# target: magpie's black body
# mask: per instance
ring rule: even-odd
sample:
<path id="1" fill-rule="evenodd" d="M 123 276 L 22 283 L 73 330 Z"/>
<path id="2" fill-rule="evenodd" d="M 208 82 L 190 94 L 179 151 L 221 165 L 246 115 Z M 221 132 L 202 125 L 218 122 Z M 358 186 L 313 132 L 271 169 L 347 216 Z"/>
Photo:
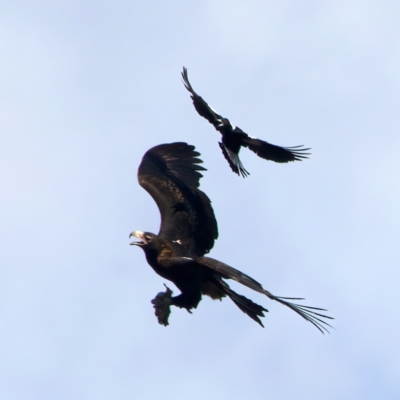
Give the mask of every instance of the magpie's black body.
<path id="1" fill-rule="evenodd" d="M 227 295 L 245 313 L 263 327 L 260 317 L 264 316 L 266 309 L 232 290 L 224 279 L 232 279 L 289 307 L 323 332 L 329 325 L 320 318 L 332 318 L 316 312 L 325 310 L 318 308 L 303 306 L 289 302 L 290 298 L 278 297 L 263 289 L 260 283 L 243 273 L 217 260 L 203 256 L 211 250 L 218 235 L 217 223 L 209 198 L 198 187 L 202 175 L 198 172 L 205 169 L 200 164 L 199 153 L 194 150 L 194 146 L 179 142 L 156 146 L 146 152 L 139 167 L 138 174 L 139 183 L 154 198 L 161 213 L 161 226 L 158 235 L 149 232 L 135 231 L 130 234 L 141 241 L 130 243 L 140 247 L 144 250 L 147 261 L 157 274 L 173 282 L 182 293 L 178 296 L 166 299 L 169 315 L 169 304 L 189 310 L 197 307 L 203 295 L 207 295 L 214 299 L 221 299 Z M 169 321 L 159 322 L 167 325 Z"/>
<path id="2" fill-rule="evenodd" d="M 251 137 L 239 128 L 233 125 L 228 119 L 221 116 L 200 96 L 195 92 L 189 81 L 187 70 L 184 66 L 182 76 L 185 87 L 190 93 L 195 108 L 199 114 L 210 122 L 222 135 L 222 140 L 219 145 L 233 172 L 244 177 L 248 176 L 249 172 L 244 168 L 239 158 L 239 152 L 242 147 L 247 147 L 261 158 L 279 163 L 286 163 L 292 161 L 300 161 L 308 157 L 309 153 L 305 152 L 311 149 L 302 146 L 284 147 L 277 146 L 256 138 Z"/>

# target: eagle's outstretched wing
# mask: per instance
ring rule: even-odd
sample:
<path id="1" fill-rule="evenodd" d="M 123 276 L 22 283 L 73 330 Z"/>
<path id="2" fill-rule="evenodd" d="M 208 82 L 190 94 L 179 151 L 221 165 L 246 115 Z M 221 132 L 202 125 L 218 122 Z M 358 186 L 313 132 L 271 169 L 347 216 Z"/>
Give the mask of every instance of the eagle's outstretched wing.
<path id="1" fill-rule="evenodd" d="M 301 298 L 292 298 L 276 296 L 263 288 L 261 284 L 249 276 L 234 268 L 224 263 L 209 257 L 201 257 L 195 261 L 214 270 L 224 278 L 227 279 L 232 279 L 254 290 L 267 296 L 272 300 L 274 300 L 290 308 L 312 324 L 324 334 L 324 331 L 329 332 L 326 327 L 332 327 L 328 323 L 320 318 L 334 319 L 333 318 L 320 313 L 320 311 L 328 311 L 324 309 L 301 305 L 287 301 L 290 300 L 304 300 Z"/>
<path id="2" fill-rule="evenodd" d="M 194 147 L 183 142 L 177 142 L 169 144 L 163 144 L 152 148 L 146 152 L 138 169 L 138 176 L 139 184 L 152 196 L 158 207 L 161 215 L 161 225 L 158 237 L 179 243 L 185 251 L 181 253 L 190 256 L 200 256 L 209 252 L 218 236 L 217 224 L 210 200 L 205 193 L 198 189 L 199 181 L 202 176 L 200 172 L 206 169 L 199 165 L 203 161 L 198 158 L 199 154 Z"/>

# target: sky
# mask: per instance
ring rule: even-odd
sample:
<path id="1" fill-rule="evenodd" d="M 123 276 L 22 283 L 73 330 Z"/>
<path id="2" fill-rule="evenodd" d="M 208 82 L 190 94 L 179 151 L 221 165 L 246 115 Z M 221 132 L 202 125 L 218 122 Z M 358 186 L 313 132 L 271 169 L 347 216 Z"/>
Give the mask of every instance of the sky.
<path id="1" fill-rule="evenodd" d="M 193 399 L 400 399 L 400 322 L 398 305 L 400 224 L 400 133 L 400 3 L 386 0 L 354 1 L 174 1 L 4 1 L 0 3 L 0 341 L 0 398 L 5 399 Z M 303 304 L 326 308 L 335 319 L 330 334 L 324 335 L 289 309 L 237 284 L 231 287 L 267 308 L 263 330 L 228 299 L 218 302 L 205 297 L 193 313 L 173 308 L 168 328 L 158 324 L 150 300 L 168 284 L 149 267 L 140 248 L 129 246 L 129 233 L 135 230 L 158 232 L 160 219 L 154 200 L 138 184 L 136 174 L 143 154 L 153 146 L 182 140 L 197 147 L 206 168 L 200 187 L 210 197 L 218 221 L 219 237 L 209 255 L 247 273 L 275 295 L 306 298 Z M 219 133 L 195 111 L 179 76 L 186 65 L 193 88 L 221 114 L 250 135 L 281 146 L 304 145 L 313 149 L 309 160 L 282 165 L 266 161 L 244 148 L 240 158 L 251 175 L 244 180 L 231 172 L 218 147 Z"/>

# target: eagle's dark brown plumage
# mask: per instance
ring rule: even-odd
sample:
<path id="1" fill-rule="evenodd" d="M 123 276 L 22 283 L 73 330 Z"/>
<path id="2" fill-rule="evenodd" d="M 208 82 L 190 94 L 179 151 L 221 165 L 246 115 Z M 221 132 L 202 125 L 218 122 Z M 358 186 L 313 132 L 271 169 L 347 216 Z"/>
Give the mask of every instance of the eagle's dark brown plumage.
<path id="1" fill-rule="evenodd" d="M 199 153 L 194 150 L 194 146 L 179 142 L 156 146 L 146 152 L 139 167 L 138 174 L 139 183 L 153 197 L 160 211 L 161 217 L 161 225 L 158 235 L 149 232 L 135 231 L 130 234 L 140 240 L 130 244 L 140 246 L 144 250 L 147 261 L 157 274 L 173 282 L 181 292 L 179 296 L 171 297 L 172 292 L 161 293 L 153 300 L 160 323 L 168 325 L 169 306 L 172 305 L 190 310 L 197 307 L 203 295 L 208 295 L 214 299 L 220 299 L 227 296 L 248 316 L 263 326 L 260 317 L 264 317 L 266 309 L 232 290 L 225 280 L 232 279 L 287 306 L 310 322 L 322 332 L 327 331 L 329 324 L 321 318 L 332 318 L 320 313 L 323 309 L 305 306 L 289 302 L 288 300 L 303 300 L 276 296 L 264 289 L 262 285 L 247 275 L 217 260 L 205 256 L 212 248 L 218 236 L 217 224 L 209 197 L 198 188 L 203 169 L 200 165 Z"/>

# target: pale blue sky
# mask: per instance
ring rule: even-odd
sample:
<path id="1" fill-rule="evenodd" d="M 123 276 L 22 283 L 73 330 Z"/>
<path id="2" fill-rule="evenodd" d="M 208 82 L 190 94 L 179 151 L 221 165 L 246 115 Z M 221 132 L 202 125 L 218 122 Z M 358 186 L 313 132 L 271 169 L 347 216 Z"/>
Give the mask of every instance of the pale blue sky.
<path id="1" fill-rule="evenodd" d="M 172 1 L 102 1 L 3 1 L 0 5 L 0 353 L 0 398 L 9 400 L 120 399 L 324 399 L 398 399 L 400 395 L 400 326 L 398 305 L 400 225 L 399 153 L 400 143 L 400 4 L 393 1 Z M 159 231 L 159 213 L 152 199 L 137 183 L 136 172 L 144 152 L 156 144 L 183 140 L 196 146 L 207 168 L 200 186 L 212 200 L 221 233 L 210 255 L 249 274 L 276 295 L 306 297 L 305 304 L 328 308 L 336 330 L 325 336 L 287 308 L 236 284 L 233 288 L 269 309 L 262 329 L 228 300 L 216 303 L 206 297 L 192 314 L 174 308 L 167 329 L 157 324 L 150 301 L 166 282 L 149 268 L 141 250 L 129 245 L 128 234 L 134 230 Z M 310 160 L 281 166 L 260 159 L 246 149 L 240 156 L 251 176 L 244 180 L 231 172 L 218 147 L 219 133 L 196 113 L 179 77 L 183 65 L 187 66 L 192 85 L 215 109 L 249 134 L 282 146 L 305 145 L 313 148 Z"/>

